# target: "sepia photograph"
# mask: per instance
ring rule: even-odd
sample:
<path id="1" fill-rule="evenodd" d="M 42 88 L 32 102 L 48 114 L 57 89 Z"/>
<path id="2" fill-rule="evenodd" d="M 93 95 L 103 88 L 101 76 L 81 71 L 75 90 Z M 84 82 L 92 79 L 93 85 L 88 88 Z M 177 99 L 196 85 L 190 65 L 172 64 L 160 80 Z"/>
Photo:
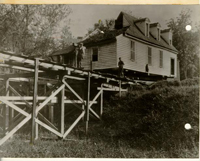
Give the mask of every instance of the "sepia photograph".
<path id="1" fill-rule="evenodd" d="M 0 4 L 0 158 L 129 158 L 134 159 L 163 158 L 199 158 L 199 75 L 200 29 L 200 5 L 147 5 L 63 4 Z"/>

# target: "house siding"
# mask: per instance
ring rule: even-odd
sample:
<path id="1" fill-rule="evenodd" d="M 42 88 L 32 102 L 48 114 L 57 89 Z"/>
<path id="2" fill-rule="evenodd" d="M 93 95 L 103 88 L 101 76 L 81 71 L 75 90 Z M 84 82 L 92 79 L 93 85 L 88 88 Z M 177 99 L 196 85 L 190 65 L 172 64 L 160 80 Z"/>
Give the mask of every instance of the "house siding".
<path id="1" fill-rule="evenodd" d="M 93 69 L 91 70 L 99 69 L 116 68 L 117 66 L 117 61 L 116 46 L 116 42 L 111 42 L 113 43 L 105 44 L 100 46 L 95 46 L 87 48 L 85 56 L 82 61 L 82 65 L 86 71 L 87 70 Z M 92 57 L 92 48 L 94 48 L 97 47 L 99 49 L 98 56 L 98 61 L 96 61 L 91 63 Z"/>
<path id="2" fill-rule="evenodd" d="M 166 50 L 165 50 L 158 48 L 133 40 L 131 40 L 135 42 L 135 54 L 136 58 L 134 62 L 130 59 L 131 55 L 131 46 L 130 48 L 131 42 L 130 44 L 131 39 L 128 38 L 123 36 L 124 35 L 119 35 L 117 38 L 117 57 L 121 57 L 124 63 L 125 63 L 124 67 L 125 69 L 134 70 L 142 72 L 145 72 L 145 67 L 147 63 L 148 65 L 148 47 L 151 47 L 152 49 L 152 65 L 149 65 L 149 73 L 163 75 L 171 76 L 170 70 L 171 68 L 170 62 L 171 58 L 175 59 L 175 72 L 174 77 L 176 77 L 177 73 L 177 55 Z M 159 55 L 160 50 L 163 51 L 163 66 L 161 69 L 160 64 L 160 53 Z"/>

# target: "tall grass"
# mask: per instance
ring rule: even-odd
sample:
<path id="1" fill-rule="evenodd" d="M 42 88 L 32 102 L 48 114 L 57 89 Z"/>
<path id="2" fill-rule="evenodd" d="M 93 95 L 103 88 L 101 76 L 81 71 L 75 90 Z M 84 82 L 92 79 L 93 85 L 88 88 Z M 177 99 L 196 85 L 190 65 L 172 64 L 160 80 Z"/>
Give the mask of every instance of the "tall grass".
<path id="1" fill-rule="evenodd" d="M 159 149 L 163 149 L 166 151 L 171 152 L 170 156 L 178 157 L 182 155 L 184 150 L 189 152 L 183 156 L 185 157 L 193 155 L 194 157 L 198 155 L 199 133 L 199 89 L 197 83 L 192 83 L 189 81 L 187 82 L 187 86 L 185 86 L 185 82 L 169 82 L 165 81 L 163 82 L 159 82 L 145 89 L 144 88 L 134 89 L 130 90 L 128 94 L 120 99 L 113 97 L 106 104 L 105 112 L 104 114 L 105 126 L 109 128 L 113 132 L 113 136 L 119 138 L 128 138 L 132 140 L 137 140 L 138 144 L 135 146 L 145 146 L 151 148 Z M 192 127 L 192 130 L 187 130 L 183 127 L 186 123 L 190 123 Z M 189 150 L 192 149 L 193 151 Z"/>

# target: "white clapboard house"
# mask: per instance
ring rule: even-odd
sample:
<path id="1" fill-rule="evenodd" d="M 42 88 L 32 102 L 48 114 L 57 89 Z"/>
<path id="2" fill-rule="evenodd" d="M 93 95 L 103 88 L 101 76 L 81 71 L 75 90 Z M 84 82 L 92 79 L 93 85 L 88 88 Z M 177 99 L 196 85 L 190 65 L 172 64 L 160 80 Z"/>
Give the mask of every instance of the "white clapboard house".
<path id="1" fill-rule="evenodd" d="M 170 29 L 166 29 L 162 30 L 159 23 L 151 23 L 148 18 L 144 18 L 138 19 L 134 17 L 123 12 L 121 12 L 115 21 L 114 28 L 103 32 L 99 32 L 95 31 L 96 34 L 92 34 L 91 36 L 87 36 L 87 39 L 81 40 L 86 48 L 86 52 L 82 61 L 82 67 L 86 70 L 92 70 L 110 73 L 117 73 L 119 57 L 120 57 L 124 63 L 125 75 L 132 77 L 136 79 L 148 79 L 148 77 L 153 77 L 156 79 L 165 79 L 168 77 L 173 78 L 177 78 L 179 75 L 179 64 L 177 60 L 177 56 L 178 52 L 176 48 L 172 45 L 172 32 Z M 62 63 L 72 66 L 76 67 L 76 54 L 77 54 L 75 45 L 72 45 L 67 48 L 60 51 L 56 52 L 51 56 L 53 60 Z M 148 74 L 145 68 L 148 63 Z"/>

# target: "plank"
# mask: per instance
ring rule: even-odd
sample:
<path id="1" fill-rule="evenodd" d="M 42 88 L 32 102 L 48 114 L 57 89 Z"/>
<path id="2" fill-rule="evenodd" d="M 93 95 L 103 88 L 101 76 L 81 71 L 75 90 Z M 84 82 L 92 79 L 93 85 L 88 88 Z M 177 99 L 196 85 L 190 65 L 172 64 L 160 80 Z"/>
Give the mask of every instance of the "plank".
<path id="1" fill-rule="evenodd" d="M 68 135 L 77 124 L 82 118 L 84 116 L 85 112 L 84 110 L 74 122 L 68 129 L 64 134 L 63 137 L 64 138 Z"/>
<path id="2" fill-rule="evenodd" d="M 94 98 L 89 104 L 89 108 L 93 105 L 96 100 L 100 95 L 102 91 L 100 90 Z"/>
<path id="3" fill-rule="evenodd" d="M 65 114 L 65 105 L 64 100 L 65 94 L 65 90 L 64 87 L 61 91 L 61 133 L 63 136 L 64 132 L 64 125 L 65 125 L 64 123 L 65 119 L 64 121 L 65 116 L 64 118 Z"/>
<path id="4" fill-rule="evenodd" d="M 64 82 L 65 86 L 67 86 L 70 91 L 81 101 L 83 102 L 83 99 L 71 88 L 67 82 L 63 79 L 63 84 Z"/>
<path id="5" fill-rule="evenodd" d="M 88 72 L 88 80 L 87 84 L 88 82 L 87 87 L 87 95 L 86 110 L 86 125 L 85 130 L 87 136 L 88 133 L 88 129 L 89 117 L 89 113 L 90 105 L 89 107 L 90 103 L 90 72 Z"/>
<path id="6" fill-rule="evenodd" d="M 99 115 L 91 108 L 89 108 L 89 111 L 93 112 L 92 113 L 96 118 L 101 119 Z"/>
<path id="7" fill-rule="evenodd" d="M 5 131 L 4 132 L 6 133 L 9 127 L 9 122 L 10 124 L 9 119 L 9 113 L 10 109 L 8 105 L 6 103 L 5 108 L 5 116 L 4 121 L 5 119 L 5 123 L 4 127 L 5 125 L 4 129 Z M 5 84 L 6 94 L 7 98 L 9 95 L 9 79 L 7 79 Z"/>
<path id="8" fill-rule="evenodd" d="M 0 96 L 0 101 L 4 102 L 4 103 L 17 111 L 26 116 L 30 115 L 29 114 L 23 110 L 12 103 L 6 100 L 1 97 Z"/>
<path id="9" fill-rule="evenodd" d="M 29 114 L 26 118 L 21 121 L 16 127 L 9 132 L 8 132 L 6 136 L 3 137 L 0 141 L 0 146 L 7 140 L 16 132 L 18 131 L 16 130 L 18 130 L 26 123 L 31 119 L 31 114 Z"/>
<path id="10" fill-rule="evenodd" d="M 35 131 L 39 130 L 37 128 L 36 130 L 35 119 L 37 116 L 36 109 L 37 103 L 38 99 L 37 101 L 38 91 L 38 78 L 39 64 L 39 60 L 37 57 L 34 62 L 36 63 L 34 64 L 35 66 L 34 82 L 34 88 L 33 99 L 32 114 L 32 122 L 31 139 L 30 143 L 33 144 L 34 144 L 35 137 L 36 137 L 38 136 L 34 135 L 38 133 Z"/>
<path id="11" fill-rule="evenodd" d="M 56 95 L 66 86 L 63 84 L 55 91 L 42 103 L 36 108 L 36 113 L 37 113 L 51 100 L 54 96 L 55 98 L 55 94 Z"/>
<path id="12" fill-rule="evenodd" d="M 62 78 L 66 78 L 76 80 L 85 80 L 85 78 L 78 77 L 66 75 Z"/>
<path id="13" fill-rule="evenodd" d="M 103 89 L 101 85 L 101 92 L 102 90 L 101 94 L 100 105 L 100 116 L 102 119 L 103 109 Z"/>
<path id="14" fill-rule="evenodd" d="M 104 91 L 109 91 L 118 92 L 119 90 L 119 88 L 117 89 L 106 88 L 102 88 Z M 121 92 L 127 92 L 129 90 L 127 89 L 121 89 Z M 101 88 L 102 87 L 98 87 L 97 90 L 101 90 Z"/>
<path id="15" fill-rule="evenodd" d="M 63 136 L 61 133 L 50 127 L 41 121 L 37 119 L 35 119 L 36 124 L 37 123 L 48 130 L 60 137 L 64 137 Z"/>

